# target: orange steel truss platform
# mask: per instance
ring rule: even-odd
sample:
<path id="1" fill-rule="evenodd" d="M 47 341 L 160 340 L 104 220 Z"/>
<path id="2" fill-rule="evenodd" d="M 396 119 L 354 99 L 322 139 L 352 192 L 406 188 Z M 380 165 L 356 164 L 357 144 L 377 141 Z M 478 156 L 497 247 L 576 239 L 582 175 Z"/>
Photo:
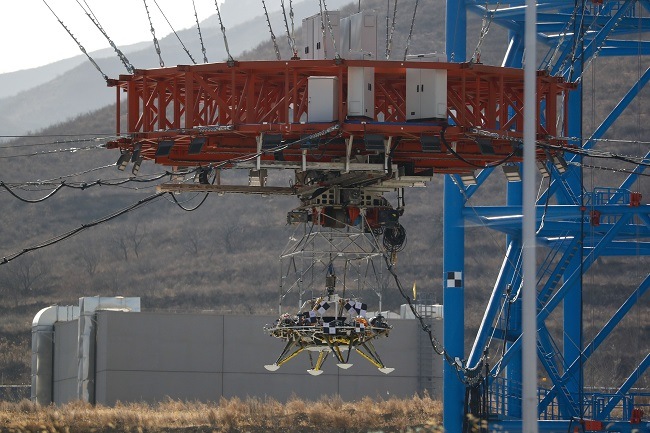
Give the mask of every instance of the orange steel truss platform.
<path id="1" fill-rule="evenodd" d="M 247 61 L 171 67 L 137 71 L 132 75 L 122 75 L 108 84 L 117 88 L 117 130 L 120 138 L 107 144 L 109 148 L 119 148 L 124 152 L 139 152 L 139 157 L 170 166 L 213 166 L 217 164 L 231 164 L 234 160 L 260 152 L 258 164 L 284 166 L 298 164 L 361 161 L 378 153 L 377 142 L 385 142 L 380 151 L 390 155 L 393 164 L 407 166 L 411 173 L 464 173 L 492 164 L 520 161 L 523 121 L 523 70 L 468 63 L 350 60 L 333 60 Z M 447 118 L 406 121 L 406 72 L 408 68 L 447 70 Z M 539 143 L 563 147 L 567 112 L 567 95 L 572 85 L 540 71 L 537 76 L 537 139 Z M 374 67 L 374 118 L 350 117 L 347 111 L 348 69 L 352 67 Z M 332 122 L 309 122 L 308 79 L 315 77 L 336 77 L 337 103 Z M 123 110 L 122 93 L 126 93 L 127 133 L 120 134 L 120 118 Z M 547 157 L 542 145 L 538 150 L 541 160 Z M 374 140 L 375 146 L 369 145 L 368 136 Z"/>

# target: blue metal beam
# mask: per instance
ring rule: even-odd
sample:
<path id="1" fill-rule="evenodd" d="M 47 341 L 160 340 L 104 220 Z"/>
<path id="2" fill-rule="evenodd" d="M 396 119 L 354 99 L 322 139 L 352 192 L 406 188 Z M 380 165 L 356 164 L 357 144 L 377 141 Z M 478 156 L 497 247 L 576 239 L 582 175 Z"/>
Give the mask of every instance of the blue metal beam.
<path id="1" fill-rule="evenodd" d="M 599 139 L 604 135 L 618 118 L 650 80 L 650 66 L 639 79 L 631 88 L 594 132 L 588 141 L 584 144 L 583 149 L 590 149 L 594 147 Z"/>
<path id="2" fill-rule="evenodd" d="M 650 275 L 648 275 L 640 285 L 628 298 L 617 311 L 603 327 L 593 339 L 584 349 L 581 356 L 582 362 L 586 362 L 590 357 L 611 333 L 620 322 L 631 309 L 645 294 L 650 286 Z M 538 405 L 540 415 L 544 411 L 553 399 L 557 391 L 557 387 L 555 385 Z M 562 376 L 562 381 L 574 375 L 579 366 L 579 360 L 575 360 L 569 367 Z"/>
<path id="3" fill-rule="evenodd" d="M 520 262 L 521 251 L 519 243 L 516 245 L 510 242 L 498 276 L 486 309 L 467 362 L 468 368 L 475 368 L 482 356 L 488 340 L 493 331 L 497 314 L 502 309 L 505 302 L 504 297 L 508 284 L 512 281 L 515 270 L 513 265 Z M 514 247 L 519 246 L 519 248 Z"/>
<path id="4" fill-rule="evenodd" d="M 650 365 L 650 354 L 649 352 L 620 388 L 616 391 L 617 397 L 610 399 L 607 405 L 603 408 L 597 419 L 601 419 L 608 415 L 618 404 L 623 397 L 625 393 L 629 392 L 632 387 L 645 372 Z"/>
<path id="5" fill-rule="evenodd" d="M 608 234 L 598 243 L 583 260 L 583 268 L 586 273 L 600 253 L 616 236 L 620 228 L 627 224 L 632 215 L 624 215 L 610 230 Z M 541 325 L 562 301 L 567 290 L 575 281 L 580 276 L 578 272 L 574 272 L 556 292 L 548 302 L 539 312 L 537 316 L 537 324 Z M 502 358 L 500 364 L 507 365 L 511 358 L 521 350 L 521 338 L 518 338 L 506 352 Z M 494 367 L 490 373 L 495 374 L 496 371 Z"/>

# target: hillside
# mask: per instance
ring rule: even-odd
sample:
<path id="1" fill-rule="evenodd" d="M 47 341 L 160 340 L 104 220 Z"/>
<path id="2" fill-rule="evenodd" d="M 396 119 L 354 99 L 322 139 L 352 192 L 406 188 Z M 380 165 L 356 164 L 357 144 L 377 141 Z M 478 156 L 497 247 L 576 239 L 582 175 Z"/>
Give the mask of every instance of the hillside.
<path id="1" fill-rule="evenodd" d="M 166 196 L 143 207 L 56 244 L 28 254 L 0 268 L 0 370 L 3 383 L 30 383 L 29 328 L 33 315 L 44 306 L 76 304 L 79 296 L 110 295 L 141 296 L 144 310 L 209 310 L 237 314 L 272 313 L 277 312 L 279 276 L 278 256 L 294 228 L 286 226 L 286 212 L 298 204 L 294 198 L 212 194 L 195 212 L 184 212 Z M 130 182 L 119 187 L 97 186 L 81 190 L 64 189 L 40 204 L 21 203 L 3 190 L 0 194 L 4 230 L 0 231 L 0 258 L 127 207 L 155 192 L 151 184 Z M 38 136 L 1 145 L 2 165 L 0 180 L 6 183 L 53 179 L 116 163 L 117 153 L 100 148 L 21 157 L 13 156 L 96 144 L 92 142 L 65 142 L 115 132 L 114 107 L 108 106 L 38 132 Z M 418 291 L 442 302 L 442 177 L 436 177 L 425 190 L 407 190 L 405 214 L 401 221 L 408 231 L 407 249 L 399 255 L 397 269 L 403 282 L 409 287 L 417 281 Z M 648 257 L 601 259 L 585 279 L 585 326 L 586 340 L 650 268 Z M 483 314 L 485 303 L 500 268 L 505 237 L 481 227 L 466 227 L 466 312 L 468 345 Z M 602 121 L 603 113 L 614 105 L 638 73 L 637 64 L 621 65 L 599 58 L 595 74 L 585 76 L 586 99 L 585 135 Z M 611 357 L 593 362 L 616 367 L 603 375 L 598 368 L 587 380 L 596 387 L 620 379 L 650 343 L 650 334 L 637 331 L 650 325 L 645 315 L 630 317 L 610 339 Z M 424 2 L 418 10 L 410 53 L 442 51 L 444 46 L 444 14 L 431 2 Z M 640 101 L 622 116 L 615 131 L 617 139 L 645 140 L 650 122 L 650 114 Z M 505 203 L 505 180 L 498 169 L 471 202 L 470 206 Z M 412 2 L 404 2 L 404 7 L 399 9 L 393 51 L 398 58 L 403 54 L 412 12 Z M 498 64 L 504 48 L 505 31 L 492 29 L 483 50 L 482 61 Z M 624 175 L 590 169 L 585 175 L 585 188 L 617 185 Z M 66 178 L 71 181 L 107 180 L 127 177 L 113 166 Z M 269 41 L 241 55 L 241 59 L 266 59 L 274 55 Z M 77 82 L 74 86 L 91 100 L 103 87 L 99 81 Z M 395 309 L 404 302 L 395 289 L 383 294 L 384 308 Z M 32 199 L 47 195 L 46 189 L 31 187 L 16 192 Z M 189 207 L 198 205 L 203 196 L 181 195 L 176 199 Z M 611 148 L 622 153 L 645 153 L 646 148 L 618 145 Z M 139 177 L 161 172 L 162 168 L 145 163 Z M 366 0 L 363 7 L 385 10 L 384 2 Z M 471 34 L 477 34 L 481 17 L 470 17 Z M 650 197 L 649 181 L 637 184 L 644 197 Z M 52 95 L 52 101 L 65 101 L 65 92 Z M 637 308 L 641 312 L 650 305 L 646 298 Z M 644 89 L 643 101 L 650 100 L 650 89 Z M 346 7 L 348 13 L 355 10 L 356 3 Z M 600 77 L 608 75 L 606 89 Z M 468 53 L 476 42 L 469 39 Z M 30 114 L 36 123 L 40 114 Z"/>
<path id="2" fill-rule="evenodd" d="M 13 86 L 19 83 L 20 92 L 10 91 L 0 92 L 0 130 L 6 135 L 18 135 L 38 130 L 55 123 L 67 121 L 80 115 L 115 102 L 115 90 L 106 86 L 104 80 L 94 67 L 84 56 L 75 58 L 32 70 L 0 75 L 0 86 Z M 269 38 L 268 26 L 258 25 L 265 22 L 262 8 L 257 2 L 244 14 L 237 11 L 239 1 L 231 0 L 224 4 L 222 13 L 231 54 L 236 57 L 244 51 Z M 204 21 L 201 30 L 209 61 L 218 62 L 226 60 L 227 56 L 222 34 L 215 14 Z M 123 49 L 134 68 L 144 69 L 159 67 L 159 60 L 151 40 Z M 173 33 L 158 40 L 165 65 L 192 64 L 191 60 L 182 47 Z M 99 51 L 95 59 L 104 73 L 113 79 L 126 70 L 112 49 Z M 201 46 L 196 28 L 177 29 L 178 35 L 197 62 L 202 63 Z M 302 18 L 318 12 L 318 4 L 311 1 L 296 1 L 294 7 L 295 19 L 298 26 Z M 269 11 L 271 23 L 277 33 L 283 28 L 283 19 L 277 5 Z M 331 7 L 337 8 L 348 0 L 331 0 Z M 23 82 L 33 76 L 37 80 L 28 86 Z"/>

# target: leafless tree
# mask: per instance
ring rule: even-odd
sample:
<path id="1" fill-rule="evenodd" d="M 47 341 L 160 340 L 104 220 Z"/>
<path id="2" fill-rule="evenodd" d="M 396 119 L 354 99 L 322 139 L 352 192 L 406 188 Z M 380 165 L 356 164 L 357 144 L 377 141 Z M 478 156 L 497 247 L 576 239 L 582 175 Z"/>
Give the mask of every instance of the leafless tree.
<path id="1" fill-rule="evenodd" d="M 130 227 L 129 238 L 131 242 L 133 247 L 133 251 L 139 259 L 140 248 L 143 241 L 147 235 L 146 228 L 145 224 L 140 225 L 140 221 L 136 221 L 136 223 Z"/>
<path id="2" fill-rule="evenodd" d="M 13 298 L 15 307 L 18 306 L 21 298 L 37 291 L 41 283 L 46 277 L 48 272 L 47 267 L 33 256 L 26 256 L 7 265 L 0 276 L 0 289 L 6 292 Z"/>
<path id="3" fill-rule="evenodd" d="M 96 248 L 92 247 L 92 245 L 85 244 L 80 248 L 80 253 L 81 261 L 83 262 L 84 268 L 88 275 L 92 277 L 97 272 L 97 268 L 100 263 L 101 259 L 101 255 L 100 251 Z"/>
<path id="4" fill-rule="evenodd" d="M 204 238 L 204 234 L 194 226 L 189 227 L 185 227 L 182 232 L 183 236 L 186 241 L 184 245 L 186 250 L 191 254 L 198 255 L 200 249 Z"/>
<path id="5" fill-rule="evenodd" d="M 117 251 L 117 256 L 122 258 L 124 261 L 128 261 L 128 240 L 126 236 L 120 236 L 113 239 L 112 242 L 114 246 Z"/>

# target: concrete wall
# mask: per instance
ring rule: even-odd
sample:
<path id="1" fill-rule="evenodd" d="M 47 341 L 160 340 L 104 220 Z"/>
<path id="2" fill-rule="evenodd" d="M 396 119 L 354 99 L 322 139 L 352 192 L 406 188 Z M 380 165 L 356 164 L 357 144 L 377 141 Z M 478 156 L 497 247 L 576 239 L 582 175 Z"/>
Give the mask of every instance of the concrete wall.
<path id="1" fill-rule="evenodd" d="M 54 323 L 54 361 L 53 388 L 53 401 L 60 404 L 68 402 L 77 399 L 77 389 L 78 349 L 78 319 L 70 321 Z"/>
<path id="2" fill-rule="evenodd" d="M 439 384 L 441 393 L 442 363 L 440 357 L 432 358 L 436 364 L 433 379 L 420 377 L 418 335 L 421 331 L 416 320 L 390 320 L 394 327 L 389 337 L 375 341 L 375 345 L 385 365 L 396 369 L 390 375 L 384 375 L 353 351 L 349 361 L 355 365 L 348 370 L 339 369 L 331 356 L 324 365 L 322 375 L 314 377 L 305 372 L 310 366 L 308 354 L 302 353 L 273 373 L 264 370 L 264 365 L 274 363 L 284 346 L 284 342 L 264 334 L 262 327 L 275 320 L 276 316 L 227 316 L 203 314 L 140 313 L 108 311 L 98 311 L 96 325 L 95 399 L 98 404 L 112 405 L 118 402 L 140 401 L 155 402 L 168 397 L 187 400 L 216 401 L 223 397 L 269 396 L 283 401 L 294 395 L 314 400 L 324 395 L 338 394 L 345 400 L 359 399 L 364 396 L 409 397 L 415 394 L 423 380 Z M 72 332 L 72 325 L 57 326 L 57 348 L 55 362 L 58 381 L 55 403 L 61 403 L 76 397 L 76 387 L 67 385 L 76 377 L 76 361 L 71 359 L 70 353 L 76 354 L 77 334 Z M 442 335 L 441 322 L 433 331 Z"/>

